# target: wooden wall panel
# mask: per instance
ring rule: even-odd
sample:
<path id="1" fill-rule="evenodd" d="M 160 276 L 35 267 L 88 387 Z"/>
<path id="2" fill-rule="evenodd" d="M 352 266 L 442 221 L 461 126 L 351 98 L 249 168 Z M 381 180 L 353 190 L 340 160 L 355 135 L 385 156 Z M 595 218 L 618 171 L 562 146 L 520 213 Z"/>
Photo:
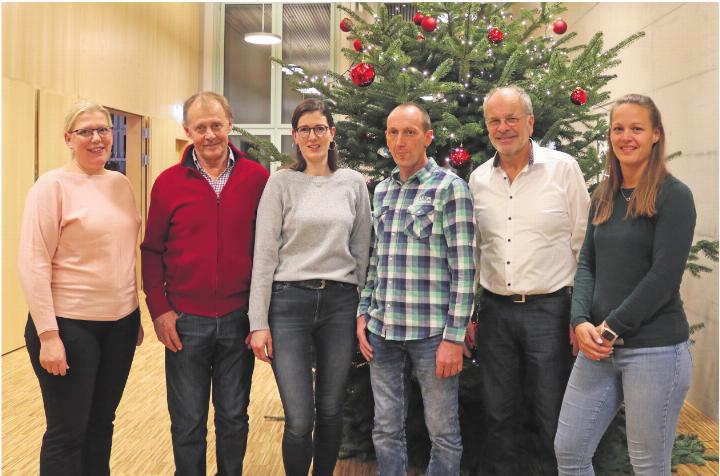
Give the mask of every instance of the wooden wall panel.
<path id="1" fill-rule="evenodd" d="M 2 213 L 2 353 L 24 346 L 23 332 L 28 310 L 17 276 L 18 249 L 20 226 L 26 195 L 34 181 L 35 153 L 35 110 L 36 94 L 35 89 L 26 84 L 16 81 L 4 80 L 2 86 L 3 101 L 2 105 L 3 127 L 2 156 L 2 188 L 3 192 Z"/>
<path id="2" fill-rule="evenodd" d="M 39 93 L 38 105 L 38 156 L 39 174 L 41 175 L 48 171 L 62 166 L 71 160 L 71 154 L 64 141 L 64 120 L 69 107 L 78 99 L 42 90 Z"/>

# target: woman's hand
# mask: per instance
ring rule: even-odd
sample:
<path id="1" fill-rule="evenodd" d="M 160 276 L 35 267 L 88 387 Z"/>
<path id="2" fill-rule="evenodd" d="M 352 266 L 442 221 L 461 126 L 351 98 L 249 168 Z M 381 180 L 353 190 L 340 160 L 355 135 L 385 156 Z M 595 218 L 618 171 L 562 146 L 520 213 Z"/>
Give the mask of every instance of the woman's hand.
<path id="1" fill-rule="evenodd" d="M 251 333 L 250 342 L 250 346 L 254 353 L 255 357 L 265 362 L 270 363 L 273 356 L 272 338 L 269 330 L 265 329 L 266 330 L 256 330 Z"/>
<path id="2" fill-rule="evenodd" d="M 69 367 L 67 363 L 65 348 L 57 330 L 42 332 L 39 336 L 41 346 L 39 356 L 40 365 L 49 373 L 56 375 L 65 376 Z"/>
<path id="3" fill-rule="evenodd" d="M 603 340 L 596 328 L 591 322 L 585 322 L 575 327 L 575 334 L 581 351 L 591 360 L 599 360 L 607 358 L 612 354 L 612 347 L 610 346 L 603 345 Z"/>
<path id="4" fill-rule="evenodd" d="M 143 344 L 144 336 L 144 330 L 142 326 L 142 324 L 140 324 L 138 328 L 138 332 L 136 344 L 137 347 L 141 346 L 142 342 Z"/>

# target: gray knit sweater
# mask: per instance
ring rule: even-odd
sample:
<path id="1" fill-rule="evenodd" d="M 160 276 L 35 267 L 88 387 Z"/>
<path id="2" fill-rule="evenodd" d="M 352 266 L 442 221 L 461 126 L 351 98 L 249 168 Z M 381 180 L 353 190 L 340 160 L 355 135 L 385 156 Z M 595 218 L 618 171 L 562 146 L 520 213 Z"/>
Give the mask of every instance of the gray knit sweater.
<path id="1" fill-rule="evenodd" d="M 311 176 L 304 173 L 290 170 L 281 170 L 271 176 L 265 188 L 258 208 L 249 313 L 251 331 L 269 328 L 268 321 L 268 312 L 273 281 L 295 281 L 313 279 L 328 279 L 363 286 L 367 270 L 371 232 L 371 216 L 368 192 L 362 174 L 349 169 L 339 169 L 329 176 Z"/>

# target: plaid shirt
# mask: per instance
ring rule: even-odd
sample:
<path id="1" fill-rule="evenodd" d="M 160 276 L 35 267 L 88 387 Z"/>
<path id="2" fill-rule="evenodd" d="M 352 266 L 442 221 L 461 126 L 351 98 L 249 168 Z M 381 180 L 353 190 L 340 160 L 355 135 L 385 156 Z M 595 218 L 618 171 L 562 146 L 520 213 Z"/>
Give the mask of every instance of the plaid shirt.
<path id="1" fill-rule="evenodd" d="M 196 167 L 201 174 L 205 178 L 216 193 L 218 199 L 222 190 L 229 178 L 235 163 L 235 159 L 232 151 L 228 146 L 228 164 L 226 168 L 218 177 L 216 181 L 213 181 L 212 177 L 203 169 L 196 155 L 196 152 L 193 148 L 192 154 L 194 163 Z"/>
<path id="2" fill-rule="evenodd" d="M 473 304 L 474 288 L 474 230 L 472 197 L 466 182 L 429 159 L 428 164 L 403 183 L 399 177 L 399 169 L 395 168 L 391 175 L 377 186 L 373 198 L 373 226 L 375 235 L 366 284 L 362 293 L 357 316 L 365 315 L 370 331 L 389 340 L 405 341 L 427 338 L 441 334 L 445 340 L 459 343 L 463 341 Z"/>

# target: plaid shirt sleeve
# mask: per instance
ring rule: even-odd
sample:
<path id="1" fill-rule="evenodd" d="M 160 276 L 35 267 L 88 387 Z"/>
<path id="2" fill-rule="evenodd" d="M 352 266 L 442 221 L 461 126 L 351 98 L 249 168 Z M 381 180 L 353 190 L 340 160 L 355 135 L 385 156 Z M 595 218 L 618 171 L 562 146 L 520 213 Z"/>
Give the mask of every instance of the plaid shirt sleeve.
<path id="1" fill-rule="evenodd" d="M 442 226 L 447 245 L 447 260 L 450 273 L 450 295 L 447 320 L 442 339 L 454 342 L 463 342 L 468 322 L 471 315 L 474 297 L 474 284 L 475 276 L 474 255 L 475 233 L 472 196 L 468 186 L 462 179 L 456 178 L 447 190 L 448 195 L 442 218 Z"/>
<path id="2" fill-rule="evenodd" d="M 372 229 L 369 261 L 365 282 L 365 285 L 361 293 L 359 304 L 357 312 L 357 316 L 363 316 L 367 319 L 367 314 L 370 304 L 371 296 L 374 289 L 377 277 L 377 267 L 378 261 L 376 235 L 373 223 Z M 380 209 L 380 207 L 377 202 L 378 194 L 376 189 L 376 192 L 373 196 L 373 221 L 374 222 L 376 211 Z"/>

